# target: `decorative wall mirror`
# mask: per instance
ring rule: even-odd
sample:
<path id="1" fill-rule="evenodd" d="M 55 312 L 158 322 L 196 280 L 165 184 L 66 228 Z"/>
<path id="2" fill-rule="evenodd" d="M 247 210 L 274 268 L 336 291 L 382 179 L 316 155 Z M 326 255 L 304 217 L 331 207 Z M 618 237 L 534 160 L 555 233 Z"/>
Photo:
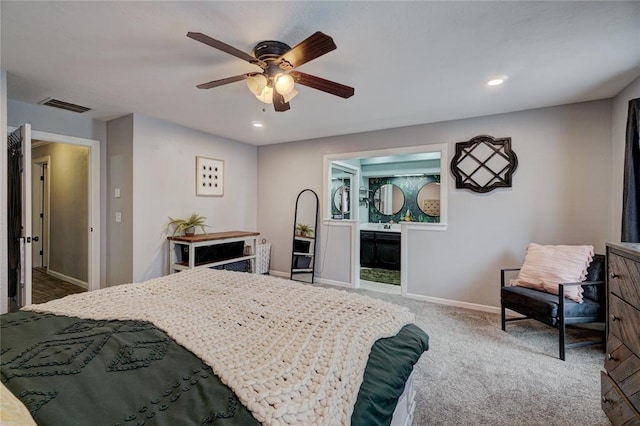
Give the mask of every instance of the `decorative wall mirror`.
<path id="1" fill-rule="evenodd" d="M 456 152 L 451 162 L 451 171 L 456 180 L 456 188 L 465 188 L 478 193 L 486 193 L 500 187 L 512 187 L 512 175 L 516 169 L 518 164 L 517 156 L 511 148 L 511 137 L 496 138 L 486 135 L 479 135 L 466 142 L 456 143 Z"/>
<path id="2" fill-rule="evenodd" d="M 393 184 L 386 184 L 381 186 L 374 192 L 373 199 L 374 206 L 382 215 L 393 215 L 399 213 L 403 208 L 405 201 L 404 193 L 401 188 Z"/>
<path id="3" fill-rule="evenodd" d="M 305 189 L 299 193 L 296 199 L 293 232 L 292 255 L 290 279 L 313 284 L 314 278 L 316 239 L 316 234 L 318 214 L 318 206 L 319 202 L 317 194 L 312 189 Z"/>
<path id="4" fill-rule="evenodd" d="M 333 201 L 334 199 L 334 206 L 337 211 L 342 213 L 343 215 L 350 212 L 351 210 L 350 188 L 346 185 L 342 185 L 338 187 L 334 194 Z"/>
<path id="5" fill-rule="evenodd" d="M 440 182 L 430 182 L 430 183 L 423 185 L 417 194 L 416 203 L 419 209 L 425 214 L 432 217 L 440 216 Z"/>

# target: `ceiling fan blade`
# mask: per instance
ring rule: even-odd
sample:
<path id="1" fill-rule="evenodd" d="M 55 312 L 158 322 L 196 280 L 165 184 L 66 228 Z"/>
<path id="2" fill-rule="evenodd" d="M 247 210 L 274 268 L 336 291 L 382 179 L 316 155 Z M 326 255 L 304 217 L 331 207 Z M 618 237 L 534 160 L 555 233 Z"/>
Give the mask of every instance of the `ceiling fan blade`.
<path id="1" fill-rule="evenodd" d="M 354 95 L 355 89 L 349 86 L 344 85 L 314 76 L 296 71 L 291 71 L 289 73 L 297 83 L 334 95 L 344 98 L 348 98 Z"/>
<path id="2" fill-rule="evenodd" d="M 266 63 L 236 48 L 225 43 L 198 32 L 188 32 L 186 36 L 202 43 L 237 57 L 251 63 L 259 66 L 264 69 L 267 65 Z"/>
<path id="3" fill-rule="evenodd" d="M 317 32 L 301 42 L 279 57 L 276 61 L 282 69 L 293 69 L 333 50 L 337 47 L 331 37 L 321 32 Z"/>
<path id="4" fill-rule="evenodd" d="M 244 74 L 226 78 L 212 81 L 206 83 L 198 84 L 196 87 L 200 89 L 209 89 L 228 84 L 243 80 L 245 80 L 248 76 L 253 75 L 250 73 L 248 74 Z"/>
<path id="5" fill-rule="evenodd" d="M 279 112 L 283 112 L 289 110 L 290 108 L 290 104 L 284 100 L 284 96 L 280 94 L 275 90 L 273 90 L 273 103 L 275 111 Z"/>

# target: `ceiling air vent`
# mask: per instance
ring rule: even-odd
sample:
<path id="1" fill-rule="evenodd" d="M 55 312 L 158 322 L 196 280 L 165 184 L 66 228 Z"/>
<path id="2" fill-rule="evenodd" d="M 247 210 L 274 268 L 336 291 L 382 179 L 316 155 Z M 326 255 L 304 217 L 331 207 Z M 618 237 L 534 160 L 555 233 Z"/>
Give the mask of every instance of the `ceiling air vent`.
<path id="1" fill-rule="evenodd" d="M 47 98 L 37 103 L 40 104 L 45 105 L 57 108 L 74 112 L 79 113 L 83 113 L 92 109 L 82 106 L 66 102 L 56 99 L 51 98 Z"/>

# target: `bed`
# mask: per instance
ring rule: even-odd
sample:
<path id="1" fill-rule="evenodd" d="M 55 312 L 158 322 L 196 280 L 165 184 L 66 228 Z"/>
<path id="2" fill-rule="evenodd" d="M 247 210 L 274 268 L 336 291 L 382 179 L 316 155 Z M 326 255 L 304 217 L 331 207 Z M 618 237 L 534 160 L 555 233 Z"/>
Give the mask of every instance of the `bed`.
<path id="1" fill-rule="evenodd" d="M 15 396 L 37 424 L 186 425 L 250 425 L 254 424 L 355 425 L 410 424 L 413 410 L 411 383 L 413 366 L 428 347 L 428 336 L 414 324 L 413 314 L 408 309 L 354 293 L 319 287 L 268 276 L 198 268 L 137 284 L 121 285 L 26 307 L 22 311 L 1 316 L 0 368 L 3 396 Z M 2 406 L 2 413 L 13 412 Z"/>

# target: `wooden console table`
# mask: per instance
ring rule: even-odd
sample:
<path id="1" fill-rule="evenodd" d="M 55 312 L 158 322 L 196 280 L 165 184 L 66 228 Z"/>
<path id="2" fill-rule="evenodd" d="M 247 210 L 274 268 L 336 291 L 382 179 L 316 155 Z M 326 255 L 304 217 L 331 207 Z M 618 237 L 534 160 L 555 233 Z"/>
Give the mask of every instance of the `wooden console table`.
<path id="1" fill-rule="evenodd" d="M 256 240 L 260 232 L 233 231 L 199 234 L 192 236 L 172 236 L 168 237 L 169 245 L 169 274 L 188 269 L 210 267 L 223 265 L 244 260 L 249 260 L 251 271 L 256 273 Z M 207 247 L 237 242 L 245 242 L 241 252 L 232 256 L 206 260 L 199 262 L 196 261 L 196 249 L 199 247 Z M 188 261 L 183 261 L 182 256 L 182 250 L 186 248 L 188 251 Z"/>

